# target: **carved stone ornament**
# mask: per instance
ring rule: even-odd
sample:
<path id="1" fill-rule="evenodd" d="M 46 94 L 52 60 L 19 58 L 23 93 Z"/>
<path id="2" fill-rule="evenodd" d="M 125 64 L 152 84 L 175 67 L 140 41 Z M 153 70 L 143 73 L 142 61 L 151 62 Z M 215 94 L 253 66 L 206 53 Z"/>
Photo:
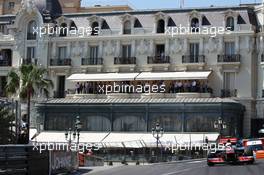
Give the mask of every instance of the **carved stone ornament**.
<path id="1" fill-rule="evenodd" d="M 170 52 L 171 54 L 175 54 L 179 53 L 182 49 L 182 44 L 180 39 L 178 38 L 176 38 L 172 40 L 171 43 L 170 48 Z"/>

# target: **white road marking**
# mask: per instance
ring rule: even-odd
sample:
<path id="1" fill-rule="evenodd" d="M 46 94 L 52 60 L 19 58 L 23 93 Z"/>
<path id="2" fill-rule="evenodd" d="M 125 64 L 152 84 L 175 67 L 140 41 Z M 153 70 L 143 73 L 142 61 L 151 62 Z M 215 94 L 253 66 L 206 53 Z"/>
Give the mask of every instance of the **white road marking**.
<path id="1" fill-rule="evenodd" d="M 187 162 L 189 164 L 199 163 L 204 162 L 203 160 L 201 161 L 199 161 Z"/>
<path id="2" fill-rule="evenodd" d="M 203 165 L 205 166 L 203 166 L 192 168 L 183 169 L 178 171 L 167 173 L 161 175 L 172 175 L 184 172 L 191 171 L 191 170 L 201 168 L 206 167 L 208 166 Z"/>

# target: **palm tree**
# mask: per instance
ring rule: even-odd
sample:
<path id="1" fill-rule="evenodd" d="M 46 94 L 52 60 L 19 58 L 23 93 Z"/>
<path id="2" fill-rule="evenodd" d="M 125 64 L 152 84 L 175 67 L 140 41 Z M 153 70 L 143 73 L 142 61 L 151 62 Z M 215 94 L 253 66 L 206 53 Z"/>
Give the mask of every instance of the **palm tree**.
<path id="1" fill-rule="evenodd" d="M 11 109 L 6 106 L 4 106 L 0 104 L 0 138 L 0 145 L 3 144 L 9 144 L 14 143 L 16 135 L 15 131 L 11 129 L 16 125 L 14 124 L 15 118 L 14 112 L 13 114 L 11 110 Z"/>
<path id="2" fill-rule="evenodd" d="M 29 134 L 30 114 L 30 106 L 31 98 L 38 93 L 44 93 L 47 97 L 49 94 L 49 88 L 54 86 L 53 85 L 52 81 L 44 77 L 46 76 L 47 70 L 43 68 L 40 68 L 34 65 L 30 64 L 28 65 L 23 65 L 18 69 L 20 70 L 11 70 L 8 74 L 6 89 L 6 93 L 9 95 L 17 95 L 20 99 L 22 101 L 26 101 L 27 103 L 27 134 L 27 139 L 29 138 Z"/>

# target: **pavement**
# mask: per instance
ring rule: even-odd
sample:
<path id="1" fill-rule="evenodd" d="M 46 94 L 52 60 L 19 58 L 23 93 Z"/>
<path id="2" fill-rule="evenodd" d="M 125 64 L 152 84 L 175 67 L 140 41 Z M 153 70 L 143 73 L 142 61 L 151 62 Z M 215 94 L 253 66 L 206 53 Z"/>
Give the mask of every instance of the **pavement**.
<path id="1" fill-rule="evenodd" d="M 195 161 L 177 162 L 164 163 L 145 165 L 138 165 L 140 166 L 132 165 L 127 165 L 129 166 L 124 165 L 110 166 L 97 167 L 83 168 L 75 174 L 78 175 L 263 175 L 264 169 L 264 161 L 258 161 L 252 165 L 216 165 L 213 167 L 208 167 L 206 161 L 207 160 L 193 160 Z"/>

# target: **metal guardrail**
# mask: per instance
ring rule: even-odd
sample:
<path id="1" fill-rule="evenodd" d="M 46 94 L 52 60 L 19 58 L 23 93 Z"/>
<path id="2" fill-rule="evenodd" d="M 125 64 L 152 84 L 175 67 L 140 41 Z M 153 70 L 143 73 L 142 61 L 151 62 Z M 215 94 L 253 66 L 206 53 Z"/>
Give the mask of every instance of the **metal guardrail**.
<path id="1" fill-rule="evenodd" d="M 114 60 L 114 64 L 136 64 L 136 57 L 126 57 L 128 58 L 122 57 L 115 57 Z"/>
<path id="2" fill-rule="evenodd" d="M 103 65 L 103 58 L 82 58 L 82 63 L 80 64 L 85 65 Z"/>
<path id="3" fill-rule="evenodd" d="M 9 66 L 12 66 L 11 59 L 6 59 L 4 60 L 0 60 L 0 66 L 4 67 L 7 66 L 5 67 Z"/>
<path id="4" fill-rule="evenodd" d="M 205 56 L 203 55 L 186 55 L 182 56 L 182 63 L 205 63 Z"/>
<path id="5" fill-rule="evenodd" d="M 221 96 L 222 98 L 227 97 L 237 97 L 237 89 L 231 90 L 222 89 L 221 92 Z"/>
<path id="6" fill-rule="evenodd" d="M 223 63 L 234 62 L 241 62 L 241 55 L 239 54 L 234 54 L 230 55 L 218 55 L 218 60 L 217 58 L 218 63 L 222 63 L 221 62 Z"/>
<path id="7" fill-rule="evenodd" d="M 148 56 L 148 61 L 147 59 L 148 63 L 149 64 L 170 64 L 170 56 Z"/>
<path id="8" fill-rule="evenodd" d="M 63 59 L 50 59 L 50 66 L 71 66 L 71 59 L 67 58 Z"/>

